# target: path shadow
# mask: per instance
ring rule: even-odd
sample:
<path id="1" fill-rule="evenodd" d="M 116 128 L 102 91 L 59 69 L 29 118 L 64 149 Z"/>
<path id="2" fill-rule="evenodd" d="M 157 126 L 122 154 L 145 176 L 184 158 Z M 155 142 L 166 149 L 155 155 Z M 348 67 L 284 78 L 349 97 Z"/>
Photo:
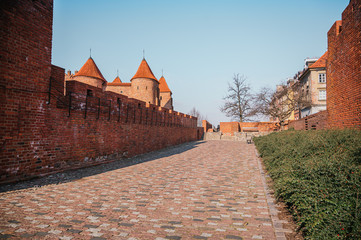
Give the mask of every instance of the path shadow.
<path id="1" fill-rule="evenodd" d="M 49 175 L 28 180 L 18 182 L 5 184 L 0 185 L 0 193 L 31 188 L 35 188 L 40 187 L 47 185 L 54 184 L 59 184 L 78 180 L 82 178 L 91 176 L 131 166 L 142 163 L 156 160 L 162 158 L 167 157 L 185 152 L 194 148 L 205 142 L 203 141 L 194 141 L 170 147 L 144 154 L 129 158 L 120 159 L 113 162 L 72 170 L 67 170 L 62 172 Z"/>

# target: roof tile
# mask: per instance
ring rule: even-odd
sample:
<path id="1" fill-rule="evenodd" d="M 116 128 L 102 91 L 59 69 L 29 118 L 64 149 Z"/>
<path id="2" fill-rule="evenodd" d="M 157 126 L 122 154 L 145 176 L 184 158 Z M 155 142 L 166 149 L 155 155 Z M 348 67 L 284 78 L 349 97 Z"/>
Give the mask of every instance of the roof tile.
<path id="1" fill-rule="evenodd" d="M 326 51 L 316 62 L 309 67 L 310 68 L 312 69 L 317 68 L 324 68 L 326 67 L 326 63 L 328 52 Z"/>
<path id="2" fill-rule="evenodd" d="M 112 83 L 122 83 L 121 79 L 120 79 L 118 75 L 113 81 Z"/>
<path id="3" fill-rule="evenodd" d="M 113 81 L 112 83 L 107 83 L 107 86 L 121 86 L 130 87 L 131 85 L 131 83 L 118 83 Z"/>
<path id="4" fill-rule="evenodd" d="M 164 77 L 162 76 L 159 80 L 159 86 L 160 92 L 171 92 L 171 91 L 168 86 Z"/>
<path id="5" fill-rule="evenodd" d="M 156 81 L 158 81 L 157 79 L 152 72 L 152 71 L 149 66 L 145 59 L 143 59 L 136 73 L 131 80 L 132 80 L 136 78 L 147 78 L 152 79 Z"/>
<path id="6" fill-rule="evenodd" d="M 75 76 L 84 76 L 93 77 L 101 80 L 106 81 L 102 74 L 95 63 L 93 59 L 90 57 L 77 73 L 76 72 Z"/>

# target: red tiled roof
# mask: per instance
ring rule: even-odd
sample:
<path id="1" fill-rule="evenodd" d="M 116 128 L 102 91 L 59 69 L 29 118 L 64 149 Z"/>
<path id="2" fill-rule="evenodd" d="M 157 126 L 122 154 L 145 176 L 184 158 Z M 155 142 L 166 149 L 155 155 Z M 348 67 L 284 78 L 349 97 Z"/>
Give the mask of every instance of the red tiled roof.
<path id="1" fill-rule="evenodd" d="M 101 80 L 106 81 L 102 74 L 95 63 L 93 59 L 90 57 L 82 67 L 75 75 L 76 76 L 84 76 L 93 77 Z"/>
<path id="2" fill-rule="evenodd" d="M 136 73 L 131 80 L 132 80 L 136 78 L 147 78 L 152 79 L 156 81 L 158 81 L 157 79 L 152 72 L 152 71 L 149 66 L 145 59 L 143 59 Z"/>
<path id="3" fill-rule="evenodd" d="M 327 54 L 327 50 L 316 62 L 309 67 L 310 68 L 314 69 L 315 68 L 325 68 L 326 66 Z"/>
<path id="4" fill-rule="evenodd" d="M 131 83 L 123 83 L 119 82 L 121 83 L 115 82 L 114 81 L 111 83 L 107 83 L 107 86 L 121 86 L 130 87 L 131 85 Z"/>
<path id="5" fill-rule="evenodd" d="M 159 86 L 160 92 L 171 92 L 171 91 L 168 86 L 164 77 L 162 76 L 159 80 Z"/>
<path id="6" fill-rule="evenodd" d="M 118 75 L 113 81 L 112 83 L 122 83 L 121 79 L 120 79 Z"/>

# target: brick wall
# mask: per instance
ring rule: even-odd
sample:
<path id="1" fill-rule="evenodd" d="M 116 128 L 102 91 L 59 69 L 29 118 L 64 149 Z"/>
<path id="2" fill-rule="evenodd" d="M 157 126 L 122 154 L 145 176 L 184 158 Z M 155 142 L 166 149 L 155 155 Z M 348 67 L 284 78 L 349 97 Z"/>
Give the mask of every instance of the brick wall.
<path id="1" fill-rule="evenodd" d="M 274 131 L 278 129 L 275 122 L 240 122 L 239 124 L 241 131 L 241 132 L 246 131 L 249 129 L 251 130 L 253 128 L 257 129 L 260 132 L 270 132 Z"/>
<path id="2" fill-rule="evenodd" d="M 342 21 L 337 21 L 331 28 L 328 33 L 328 49 L 327 72 L 327 101 L 328 121 L 331 128 L 340 127 L 354 127 L 361 128 L 361 41 L 361 0 L 351 0 L 349 5 L 344 11 L 342 15 Z"/>
<path id="3" fill-rule="evenodd" d="M 0 54 L 0 92 L 1 96 L 0 113 L 0 182 L 8 182 L 56 172 L 71 169 L 112 161 L 124 156 L 131 156 L 163 148 L 169 146 L 199 139 L 200 132 L 196 125 L 197 119 L 187 115 L 130 98 L 111 92 L 104 92 L 98 88 L 74 81 L 67 81 L 64 89 L 64 69 L 51 65 L 52 9 L 54 3 L 50 0 L 44 1 L 36 0 L 0 1 Z M 92 96 L 87 96 L 88 89 L 92 91 Z"/>
<path id="4" fill-rule="evenodd" d="M 4 181 L 9 177 L 15 175 L 21 169 L 31 169 L 37 160 L 38 153 L 42 148 L 37 144 L 41 139 L 45 133 L 43 131 L 45 124 L 46 104 L 47 94 L 51 72 L 52 11 L 53 5 L 53 1 L 7 0 L 2 0 L 0 4 L 0 92 L 1 97 L 0 110 L 0 181 Z"/>
<path id="5" fill-rule="evenodd" d="M 222 134 L 230 136 L 234 136 L 234 132 L 239 132 L 239 123 L 237 122 L 220 122 L 220 132 L 222 132 Z"/>
<path id="6" fill-rule="evenodd" d="M 317 130 L 324 129 L 328 128 L 328 115 L 327 111 L 322 111 L 317 113 L 298 120 L 293 121 L 289 121 L 288 128 L 293 128 L 296 130 Z"/>
<path id="7" fill-rule="evenodd" d="M 204 132 L 213 131 L 212 124 L 211 124 L 206 120 L 202 120 L 202 126 L 204 130 Z"/>
<path id="8" fill-rule="evenodd" d="M 220 131 L 225 135 L 234 136 L 234 132 L 245 132 L 249 131 L 266 132 L 270 132 L 274 131 L 278 129 L 275 122 L 221 122 L 220 125 Z"/>

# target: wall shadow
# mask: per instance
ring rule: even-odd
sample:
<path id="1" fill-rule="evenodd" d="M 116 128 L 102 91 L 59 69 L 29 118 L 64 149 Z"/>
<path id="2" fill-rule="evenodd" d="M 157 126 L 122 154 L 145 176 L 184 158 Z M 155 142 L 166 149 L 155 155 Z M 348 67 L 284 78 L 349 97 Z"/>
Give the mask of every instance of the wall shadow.
<path id="1" fill-rule="evenodd" d="M 12 183 L 4 184 L 0 185 L 0 193 L 19 190 L 31 188 L 35 188 L 53 184 L 60 184 L 64 183 L 78 180 L 82 178 L 91 176 L 135 165 L 140 164 L 146 162 L 157 160 L 161 158 L 167 157 L 185 152 L 194 148 L 205 142 L 203 141 L 193 141 L 155 151 L 143 154 L 129 158 L 120 159 L 113 162 L 100 164 L 99 165 L 76 169 L 74 170 L 68 170 L 61 172 L 48 175 L 43 177 L 39 177 L 28 180 Z"/>

